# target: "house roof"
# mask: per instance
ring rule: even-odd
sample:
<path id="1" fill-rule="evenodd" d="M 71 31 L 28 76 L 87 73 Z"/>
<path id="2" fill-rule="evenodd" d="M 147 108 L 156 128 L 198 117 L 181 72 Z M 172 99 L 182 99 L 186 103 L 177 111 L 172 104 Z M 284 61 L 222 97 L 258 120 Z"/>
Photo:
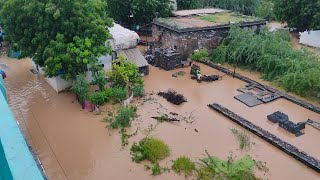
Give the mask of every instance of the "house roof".
<path id="1" fill-rule="evenodd" d="M 138 49 L 139 48 L 131 48 L 133 49 L 119 50 L 117 52 L 118 56 L 119 55 L 121 54 L 125 56 L 128 60 L 129 61 L 134 63 L 139 67 L 141 67 L 148 66 L 148 62 L 147 61 Z"/>
<path id="2" fill-rule="evenodd" d="M 300 41 L 299 43 L 310 46 L 318 48 L 320 48 L 320 30 L 315 30 L 317 31 L 307 31 L 300 33 Z"/>

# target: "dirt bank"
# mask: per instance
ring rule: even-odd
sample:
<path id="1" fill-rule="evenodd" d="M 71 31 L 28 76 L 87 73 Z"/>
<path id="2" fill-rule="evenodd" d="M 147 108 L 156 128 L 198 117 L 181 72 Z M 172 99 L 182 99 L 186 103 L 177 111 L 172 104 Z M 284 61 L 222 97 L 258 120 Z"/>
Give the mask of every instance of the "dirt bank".
<path id="1" fill-rule="evenodd" d="M 154 91 L 155 95 L 148 95 L 152 99 L 145 102 L 138 107 L 138 117 L 129 132 L 133 132 L 140 126 L 138 135 L 130 139 L 130 143 L 140 140 L 144 135 L 142 130 L 157 122 L 152 117 L 164 113 L 174 112 L 184 116 L 192 116 L 187 122 L 183 121 L 179 123 L 160 123 L 151 134 L 164 140 L 171 147 L 171 156 L 160 164 L 171 166 L 171 160 L 181 155 L 187 155 L 196 160 L 203 155 L 206 149 L 213 155 L 226 158 L 231 151 L 238 156 L 248 153 L 258 160 L 266 161 L 271 174 L 261 177 L 272 179 L 319 179 L 319 175 L 294 159 L 253 135 L 251 139 L 256 143 L 249 152 L 238 150 L 239 144 L 229 129 L 238 126 L 207 107 L 209 103 L 218 102 L 228 108 L 248 119 L 317 158 L 320 158 L 320 144 L 316 143 L 320 137 L 320 132 L 308 125 L 305 130 L 306 134 L 297 138 L 265 120 L 267 115 L 279 110 L 287 113 L 293 122 L 311 119 L 320 120 L 320 115 L 312 112 L 287 101 L 281 99 L 269 104 L 250 108 L 235 100 L 233 96 L 239 93 L 235 90 L 246 83 L 228 76 L 221 81 L 210 83 L 198 83 L 190 79 L 188 75 L 177 78 L 170 77 L 172 73 L 180 70 L 167 72 L 151 67 L 149 76 L 145 77 L 146 90 L 149 94 Z M 108 179 L 118 180 L 123 179 L 184 179 L 184 177 L 171 173 L 152 178 L 144 169 L 143 165 L 132 163 L 128 149 L 121 150 L 121 140 L 118 132 L 105 129 L 105 124 L 99 121 L 107 114 L 105 110 L 100 116 L 83 111 L 72 93 L 66 93 L 56 94 L 47 84 L 43 78 L 30 72 L 31 65 L 29 60 L 11 60 L 2 57 L 0 62 L 7 64 L 11 69 L 7 70 L 8 78 L 6 82 L 9 98 L 9 103 L 16 118 L 22 127 L 33 147 L 43 164 L 50 179 L 68 179 L 72 180 L 91 179 L 97 180 Z M 170 88 L 185 95 L 189 101 L 180 106 L 173 105 L 155 94 L 159 91 L 165 91 Z M 210 68 L 202 66 L 203 74 L 222 74 Z M 183 69 L 189 74 L 189 68 Z"/>

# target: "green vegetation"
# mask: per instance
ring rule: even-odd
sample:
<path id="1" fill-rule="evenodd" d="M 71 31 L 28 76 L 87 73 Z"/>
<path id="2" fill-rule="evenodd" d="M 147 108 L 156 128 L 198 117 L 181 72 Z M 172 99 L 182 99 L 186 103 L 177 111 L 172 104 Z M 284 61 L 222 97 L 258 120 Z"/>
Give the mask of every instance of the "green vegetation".
<path id="1" fill-rule="evenodd" d="M 32 1 L 26 0 L 6 0 L 0 8 L 0 17 L 2 26 L 7 33 L 6 38 L 12 44 L 17 44 L 19 50 L 26 56 L 32 57 L 33 60 L 42 67 L 44 67 L 45 74 L 49 77 L 60 76 L 66 80 L 75 79 L 78 74 L 84 73 L 87 69 L 87 65 L 97 64 L 97 58 L 103 54 L 107 54 L 111 52 L 110 47 L 105 46 L 105 42 L 111 36 L 105 28 L 112 25 L 112 20 L 106 15 L 107 5 L 104 0 L 93 0 L 87 1 L 83 0 L 61 1 L 57 2 L 53 0 Z"/>
<path id="2" fill-rule="evenodd" d="M 89 96 L 89 99 L 90 103 L 94 104 L 99 107 L 100 106 L 101 106 L 108 102 L 110 100 L 109 98 L 111 97 L 106 96 L 105 92 L 98 91 L 98 92 L 91 93 Z"/>
<path id="3" fill-rule="evenodd" d="M 202 179 L 206 180 L 213 179 L 221 179 L 240 180 L 244 179 L 249 180 L 256 180 L 258 179 L 254 174 L 255 161 L 248 155 L 245 156 L 238 160 L 235 160 L 233 156 L 229 156 L 227 161 L 221 160 L 217 157 L 211 156 L 206 152 L 208 157 L 201 159 L 201 162 L 200 167 L 197 171 L 197 179 Z"/>
<path id="4" fill-rule="evenodd" d="M 92 70 L 93 76 L 92 74 L 93 78 L 93 81 L 91 83 L 98 86 L 100 91 L 103 91 L 105 89 L 105 85 L 107 82 L 107 81 L 104 70 L 103 69 L 99 69 L 91 68 Z"/>
<path id="5" fill-rule="evenodd" d="M 115 86 L 117 87 L 113 87 L 111 88 L 112 92 L 112 99 L 114 103 L 122 102 L 122 101 L 126 100 L 128 96 L 128 92 L 127 88 L 126 88 L 119 86 Z"/>
<path id="6" fill-rule="evenodd" d="M 121 133 L 121 137 L 122 147 L 124 147 L 128 145 L 129 143 L 128 139 L 132 137 L 133 136 L 137 135 L 138 131 L 138 129 L 132 134 L 127 134 L 127 130 L 125 128 L 121 128 L 120 133 Z"/>
<path id="7" fill-rule="evenodd" d="M 234 13 L 224 12 L 220 12 L 222 13 L 218 13 L 210 15 L 203 16 L 199 16 L 199 19 L 215 23 L 219 24 L 230 23 L 238 23 L 243 21 L 247 22 L 248 21 L 253 21 L 258 20 L 260 19 L 251 16 L 247 16 Z"/>
<path id="8" fill-rule="evenodd" d="M 235 64 L 253 71 L 257 71 L 262 73 L 264 79 L 274 82 L 282 87 L 286 90 L 302 96 L 306 96 L 318 100 L 320 99 L 320 80 L 319 76 L 320 72 L 320 63 L 315 55 L 305 50 L 297 50 L 292 47 L 289 34 L 284 31 L 270 32 L 266 30 L 257 34 L 252 30 L 243 30 L 238 27 L 232 27 L 227 38 L 225 38 L 221 44 L 213 53 L 211 57 L 212 62 Z"/>
<path id="9" fill-rule="evenodd" d="M 81 104 L 82 103 L 88 98 L 89 88 L 90 87 L 89 83 L 87 83 L 85 79 L 85 75 L 83 74 L 79 74 L 81 75 L 77 75 L 75 82 L 74 81 L 73 85 L 71 89 L 77 96 L 77 97 Z"/>
<path id="10" fill-rule="evenodd" d="M 131 125 L 132 120 L 136 117 L 136 110 L 138 110 L 134 107 L 122 107 L 118 109 L 116 113 L 112 113 L 112 112 L 109 113 L 109 117 L 104 118 L 104 122 L 105 121 L 109 122 L 109 126 L 108 124 L 107 127 L 114 129 L 130 127 Z"/>
<path id="11" fill-rule="evenodd" d="M 173 171 L 179 174 L 183 173 L 186 176 L 190 176 L 194 172 L 196 167 L 195 168 L 195 163 L 190 160 L 191 159 L 185 156 L 182 156 L 173 161 L 173 163 L 172 167 Z"/>
<path id="12" fill-rule="evenodd" d="M 195 50 L 193 54 L 191 55 L 191 59 L 194 61 L 204 61 L 208 58 L 208 54 L 207 49 L 203 49 L 199 50 Z"/>
<path id="13" fill-rule="evenodd" d="M 231 131 L 234 135 L 239 141 L 240 143 L 239 145 L 240 149 L 249 149 L 251 146 L 250 137 L 248 133 L 244 131 L 241 131 L 235 128 L 231 128 Z"/>
<path id="14" fill-rule="evenodd" d="M 171 13 L 172 9 L 170 0 L 132 0 L 128 1 L 110 0 L 106 0 L 109 6 L 108 13 L 117 21 L 121 21 L 125 24 L 130 25 L 128 26 L 140 25 L 144 25 L 150 23 L 156 17 L 168 17 Z"/>
<path id="15" fill-rule="evenodd" d="M 145 160 L 147 160 L 151 162 L 152 163 L 156 163 L 161 160 L 169 156 L 170 154 L 170 150 L 167 144 L 165 144 L 162 140 L 155 138 L 151 137 L 147 137 L 143 139 L 138 143 L 134 143 L 131 148 L 131 152 L 132 158 L 133 161 L 139 163 Z"/>
<path id="16" fill-rule="evenodd" d="M 194 9 L 196 9 L 198 5 L 197 2 L 197 0 L 177 0 L 177 6 L 178 10 Z"/>
<path id="17" fill-rule="evenodd" d="M 287 22 L 289 27 L 294 27 L 301 31 L 303 30 L 310 29 L 320 29 L 320 1 L 318 0 L 301 0 L 297 1 L 285 0 L 273 0 L 274 2 L 274 10 L 275 14 L 279 20 Z"/>
<path id="18" fill-rule="evenodd" d="M 142 97 L 144 94 L 144 89 L 143 85 L 137 85 L 132 88 L 134 98 L 135 97 Z"/>

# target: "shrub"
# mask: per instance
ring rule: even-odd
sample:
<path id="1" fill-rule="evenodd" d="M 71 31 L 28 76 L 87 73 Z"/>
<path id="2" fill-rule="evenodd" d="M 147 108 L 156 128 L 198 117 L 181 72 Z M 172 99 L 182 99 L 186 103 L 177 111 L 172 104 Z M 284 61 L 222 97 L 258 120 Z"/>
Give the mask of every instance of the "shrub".
<path id="1" fill-rule="evenodd" d="M 190 160 L 191 159 L 185 156 L 182 156 L 173 161 L 173 163 L 172 167 L 173 171 L 174 171 L 179 174 L 184 173 L 186 177 L 187 176 L 192 175 L 192 174 L 195 169 L 195 163 Z"/>
<path id="2" fill-rule="evenodd" d="M 143 85 L 138 85 L 136 87 L 135 85 L 132 89 L 134 98 L 135 97 L 142 97 L 144 94 L 144 89 Z"/>
<path id="3" fill-rule="evenodd" d="M 136 115 L 136 108 L 134 107 L 122 107 L 118 109 L 116 114 L 112 113 L 110 113 L 110 117 L 105 118 L 106 121 L 110 123 L 108 124 L 110 125 L 106 126 L 112 129 L 123 128 L 128 127 L 131 125 L 131 121 L 133 120 Z"/>
<path id="4" fill-rule="evenodd" d="M 89 83 L 87 83 L 85 79 L 85 75 L 83 74 L 79 74 L 81 75 L 77 75 L 76 79 L 71 89 L 79 98 L 79 100 L 81 103 L 88 98 L 89 87 L 90 87 Z"/>
<path id="5" fill-rule="evenodd" d="M 127 99 L 128 97 L 128 92 L 127 88 L 122 87 L 118 86 L 116 87 L 112 87 L 112 98 L 114 102 L 121 102 Z"/>
<path id="6" fill-rule="evenodd" d="M 217 157 L 211 156 L 206 152 L 208 157 L 201 159 L 200 169 L 197 170 L 197 175 L 198 179 L 221 179 L 240 180 L 244 179 L 249 180 L 256 180 L 258 179 L 254 174 L 255 161 L 250 157 L 252 156 L 247 155 L 240 159 L 236 161 L 235 161 L 233 155 L 229 156 L 227 161 L 221 160 Z"/>
<path id="7" fill-rule="evenodd" d="M 91 94 L 90 93 L 89 100 L 91 103 L 96 105 L 99 106 L 103 105 L 109 101 L 109 96 L 108 98 L 105 94 L 105 92 L 95 92 Z"/>
<path id="8" fill-rule="evenodd" d="M 100 91 L 103 91 L 106 83 L 107 83 L 107 78 L 106 80 L 105 72 L 103 70 L 99 70 L 101 71 L 93 72 L 93 79 L 92 84 L 94 84 L 98 86 Z"/>
<path id="9" fill-rule="evenodd" d="M 209 56 L 208 55 L 207 49 L 203 49 L 199 50 L 195 50 L 193 54 L 191 55 L 191 59 L 195 61 L 202 61 L 207 60 L 205 59 Z"/>
<path id="10" fill-rule="evenodd" d="M 148 138 L 145 138 L 138 143 L 134 143 L 131 148 L 131 150 L 132 160 L 135 162 L 140 163 L 141 161 L 148 160 L 153 163 L 155 163 L 169 156 L 170 154 L 170 150 L 167 144 L 166 144 L 161 140 L 156 138 L 150 137 L 146 137 Z"/>

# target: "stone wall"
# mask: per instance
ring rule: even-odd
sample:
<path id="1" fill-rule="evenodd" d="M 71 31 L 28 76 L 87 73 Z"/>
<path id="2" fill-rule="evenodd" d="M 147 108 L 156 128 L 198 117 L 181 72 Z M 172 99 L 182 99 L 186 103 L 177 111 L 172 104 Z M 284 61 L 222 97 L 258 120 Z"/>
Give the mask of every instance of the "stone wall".
<path id="1" fill-rule="evenodd" d="M 206 48 L 210 53 L 214 50 L 227 35 L 229 28 L 222 28 L 211 30 L 196 31 L 184 32 L 177 32 L 161 26 L 159 25 L 153 24 L 152 31 L 154 40 L 158 43 L 155 44 L 156 47 L 165 48 L 175 48 L 182 54 L 184 59 L 188 58 L 190 54 L 191 54 L 197 49 L 201 49 Z M 249 26 L 243 27 L 246 29 L 250 28 L 256 30 L 262 28 L 255 25 L 253 26 Z"/>

